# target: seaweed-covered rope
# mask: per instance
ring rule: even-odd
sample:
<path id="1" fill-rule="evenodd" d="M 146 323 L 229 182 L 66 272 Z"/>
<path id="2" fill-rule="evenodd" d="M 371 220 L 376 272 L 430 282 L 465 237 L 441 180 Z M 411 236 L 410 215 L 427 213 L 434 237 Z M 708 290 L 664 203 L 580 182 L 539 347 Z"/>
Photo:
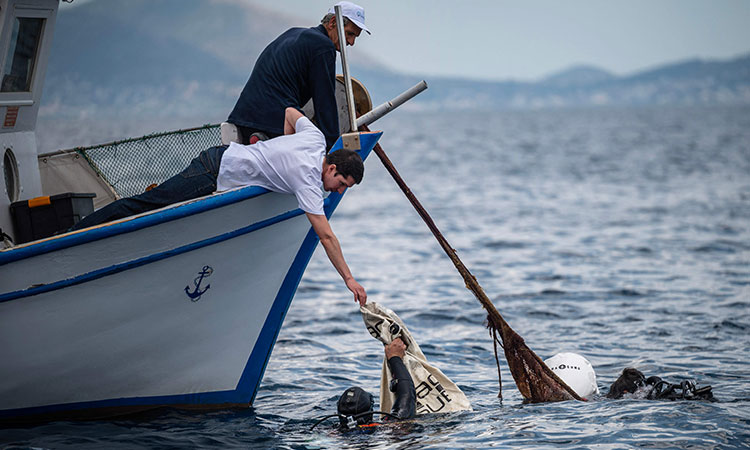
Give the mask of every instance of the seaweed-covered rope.
<path id="1" fill-rule="evenodd" d="M 488 314 L 488 327 L 500 334 L 507 362 L 515 382 L 525 401 L 534 402 L 560 401 L 573 399 L 584 400 L 555 374 L 525 343 L 522 337 L 513 330 L 502 317 L 475 278 L 465 266 L 419 201 L 406 184 L 380 145 L 376 144 L 373 150 L 426 224 L 463 278 L 466 286 L 472 292 Z M 359 130 L 370 131 L 365 125 Z M 493 334 L 493 339 L 497 345 L 496 334 Z"/>

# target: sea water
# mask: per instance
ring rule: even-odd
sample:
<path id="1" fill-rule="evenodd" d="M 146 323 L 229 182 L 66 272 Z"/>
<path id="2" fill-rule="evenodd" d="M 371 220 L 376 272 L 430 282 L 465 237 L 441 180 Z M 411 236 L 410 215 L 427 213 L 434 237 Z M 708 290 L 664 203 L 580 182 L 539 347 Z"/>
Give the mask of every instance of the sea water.
<path id="1" fill-rule="evenodd" d="M 750 108 L 661 108 L 506 112 L 394 112 L 375 125 L 385 131 L 380 142 L 398 170 L 507 321 L 543 359 L 563 350 L 582 354 L 592 362 L 603 395 L 625 366 L 675 382 L 688 379 L 712 386 L 717 401 L 594 400 L 525 405 L 501 356 L 503 398 L 499 400 L 497 368 L 482 308 L 374 154 L 367 160 L 364 182 L 348 192 L 331 222 L 353 273 L 370 297 L 400 314 L 428 358 L 463 389 L 474 407 L 472 412 L 424 416 L 408 423 L 364 432 L 338 433 L 330 421 L 310 431 L 318 417 L 335 412 L 338 395 L 355 384 L 377 395 L 383 355 L 382 346 L 367 333 L 354 300 L 321 249 L 316 250 L 290 308 L 252 410 L 203 413 L 163 411 L 129 420 L 51 423 L 32 427 L 0 430 L 0 447 L 81 448 L 556 448 L 749 448 L 750 436 Z"/>

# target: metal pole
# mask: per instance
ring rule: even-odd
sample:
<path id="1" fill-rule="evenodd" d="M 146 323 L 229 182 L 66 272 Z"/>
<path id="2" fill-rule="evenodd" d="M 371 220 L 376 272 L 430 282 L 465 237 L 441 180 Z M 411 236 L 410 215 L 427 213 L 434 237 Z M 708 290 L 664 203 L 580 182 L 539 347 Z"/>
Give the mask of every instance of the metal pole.
<path id="1" fill-rule="evenodd" d="M 357 130 L 356 114 L 352 89 L 351 78 L 349 71 L 346 55 L 346 48 L 347 44 L 344 29 L 344 18 L 339 4 L 334 7 L 336 16 L 337 27 L 342 64 L 344 79 L 347 102 L 348 106 L 351 132 L 356 132 Z"/>
<path id="2" fill-rule="evenodd" d="M 359 117 L 356 122 L 358 128 L 364 125 L 368 125 L 379 119 L 391 111 L 428 88 L 427 83 L 423 80 L 393 99 L 378 106 L 367 113 Z"/>

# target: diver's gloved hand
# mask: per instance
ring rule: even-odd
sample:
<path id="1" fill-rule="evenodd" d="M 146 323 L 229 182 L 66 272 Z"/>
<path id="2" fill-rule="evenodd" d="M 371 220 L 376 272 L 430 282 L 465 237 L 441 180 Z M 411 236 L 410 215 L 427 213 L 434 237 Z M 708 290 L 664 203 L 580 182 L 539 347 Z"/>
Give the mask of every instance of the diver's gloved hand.
<path id="1" fill-rule="evenodd" d="M 389 359 L 395 356 L 402 358 L 405 356 L 405 352 L 406 346 L 403 341 L 400 337 L 394 339 L 391 343 L 385 346 L 385 351 L 386 359 Z"/>
<path id="2" fill-rule="evenodd" d="M 397 338 L 401 339 L 405 346 L 405 348 L 409 348 L 409 343 L 407 339 L 403 335 L 401 331 L 401 327 L 398 323 L 394 321 L 390 325 L 388 329 L 391 335 L 392 339 L 396 339 Z"/>

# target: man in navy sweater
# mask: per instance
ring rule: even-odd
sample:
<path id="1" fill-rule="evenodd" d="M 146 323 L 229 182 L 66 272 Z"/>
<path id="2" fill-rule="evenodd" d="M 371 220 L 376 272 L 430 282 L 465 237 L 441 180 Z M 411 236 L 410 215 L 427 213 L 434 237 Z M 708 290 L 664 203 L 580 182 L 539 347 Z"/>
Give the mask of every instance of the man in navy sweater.
<path id="1" fill-rule="evenodd" d="M 325 136 L 327 150 L 333 145 L 339 136 L 339 127 L 335 94 L 335 68 L 336 52 L 341 50 L 333 7 L 316 28 L 291 28 L 269 44 L 259 56 L 251 75 L 227 121 L 237 126 L 242 144 L 249 144 L 253 135 L 271 137 L 283 135 L 283 130 L 280 126 L 284 121 L 285 107 L 302 107 L 312 98 L 315 108 L 315 114 L 318 127 Z M 342 6 L 346 44 L 352 46 L 362 30 L 371 33 L 365 26 L 364 8 L 349 2 L 343 1 L 336 4 Z"/>

